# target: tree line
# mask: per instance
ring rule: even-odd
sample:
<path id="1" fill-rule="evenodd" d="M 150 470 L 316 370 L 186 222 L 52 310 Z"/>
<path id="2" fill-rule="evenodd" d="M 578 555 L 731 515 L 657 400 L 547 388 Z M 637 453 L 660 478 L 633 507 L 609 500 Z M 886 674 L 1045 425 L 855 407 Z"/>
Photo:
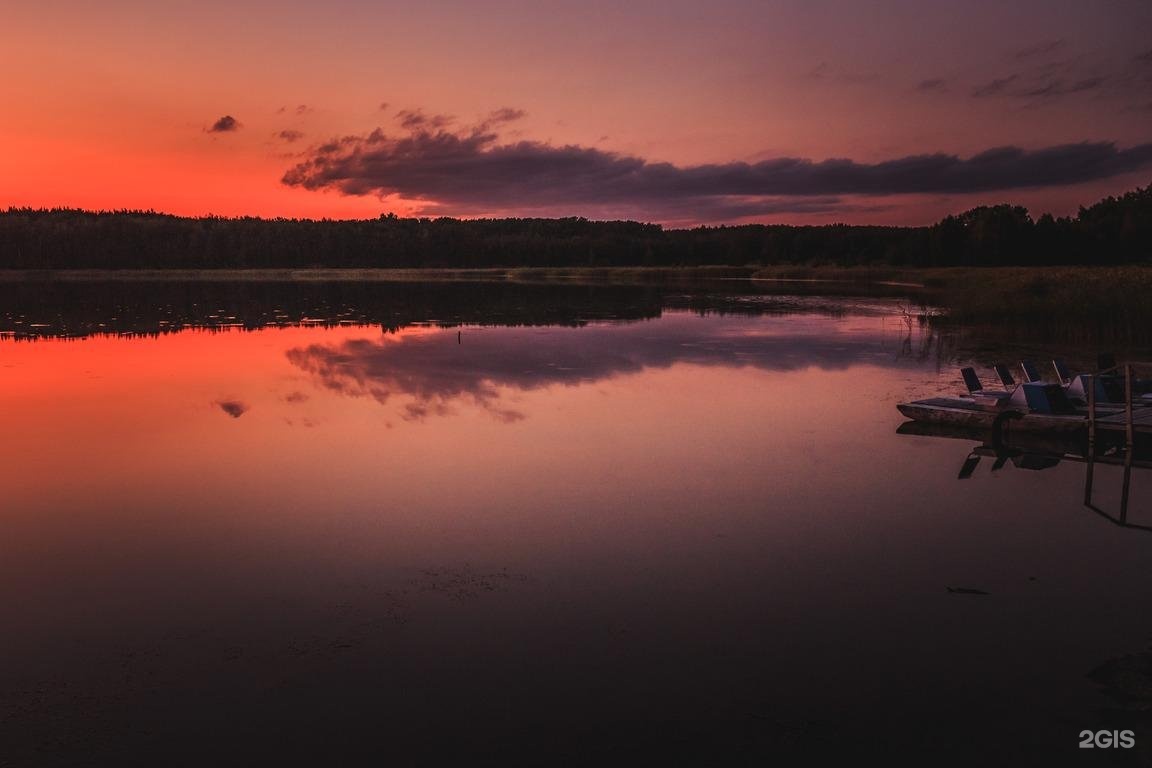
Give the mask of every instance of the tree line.
<path id="1" fill-rule="evenodd" d="M 449 218 L 401 218 L 388 213 L 376 219 L 347 221 L 274 218 L 181 217 L 149 211 L 94 212 L 72 209 L 11 208 L 0 213 L 0 269 L 47 269 L 474 268 L 825 264 L 832 265 L 949 266 L 1125 264 L 1152 259 L 1152 189 L 1150 185 L 1081 209 L 1076 216 L 1056 218 L 1046 213 L 1034 221 L 1026 208 L 1012 205 L 981 206 L 924 227 L 845 225 L 804 226 L 755 224 L 674 229 L 631 221 L 592 221 L 582 218 L 519 218 L 464 220 Z"/>

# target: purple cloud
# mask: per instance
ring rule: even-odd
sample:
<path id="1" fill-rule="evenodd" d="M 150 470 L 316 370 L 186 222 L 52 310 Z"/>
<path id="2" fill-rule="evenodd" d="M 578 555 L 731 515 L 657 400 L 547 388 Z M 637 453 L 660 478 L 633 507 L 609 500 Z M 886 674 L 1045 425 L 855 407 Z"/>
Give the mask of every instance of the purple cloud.
<path id="1" fill-rule="evenodd" d="M 402 128 L 415 131 L 420 130 L 439 130 L 452 123 L 456 119 L 449 115 L 438 114 L 434 115 L 427 115 L 421 110 L 402 110 L 397 113 L 395 118 Z"/>
<path id="2" fill-rule="evenodd" d="M 1101 77 L 1089 77 L 1069 83 L 1059 79 L 1051 80 L 1031 88 L 1022 90 L 1012 95 L 1025 98 L 1047 98 L 1061 96 L 1085 91 L 1096 90 L 1103 86 L 1106 81 Z"/>
<path id="3" fill-rule="evenodd" d="M 1045 56 L 1052 53 L 1064 50 L 1068 45 L 1067 39 L 1055 39 L 1057 40 L 1044 41 L 1025 47 L 1019 50 L 1014 54 L 1014 58 L 1018 60 L 1032 59 Z"/>
<path id="4" fill-rule="evenodd" d="M 920 81 L 916 86 L 917 91 L 923 93 L 939 93 L 947 90 L 947 81 L 942 78 L 933 78 Z"/>
<path id="5" fill-rule="evenodd" d="M 216 133 L 233 132 L 239 129 L 241 125 L 235 118 L 230 115 L 225 115 L 216 120 L 207 132 L 212 133 Z"/>
<path id="6" fill-rule="evenodd" d="M 450 131 L 420 113 L 401 113 L 408 132 L 393 136 L 378 128 L 365 136 L 346 136 L 315 147 L 283 176 L 282 183 L 311 190 L 335 190 L 346 195 L 399 195 L 454 214 L 504 209 L 657 212 L 669 219 L 669 211 L 684 210 L 699 220 L 749 216 L 768 212 L 841 210 L 839 195 L 955 194 L 1064 185 L 1111 177 L 1152 165 L 1152 143 L 1122 149 L 1110 142 L 1089 142 L 1029 150 L 1011 146 L 990 149 L 968 158 L 942 153 L 909 156 L 871 164 L 845 159 L 814 160 L 790 157 L 762 161 L 680 166 L 578 145 L 559 146 L 537 141 L 502 142 L 493 126 L 519 115 L 514 111 L 500 111 L 474 127 Z"/>
<path id="7" fill-rule="evenodd" d="M 972 96 L 979 98 L 1003 94 L 1011 84 L 1018 80 L 1019 76 L 1014 74 L 1002 78 L 998 78 L 976 87 L 972 91 Z"/>
<path id="8" fill-rule="evenodd" d="M 233 418 L 238 418 L 248 411 L 248 406 L 243 402 L 235 400 L 222 400 L 215 403 L 222 411 Z"/>

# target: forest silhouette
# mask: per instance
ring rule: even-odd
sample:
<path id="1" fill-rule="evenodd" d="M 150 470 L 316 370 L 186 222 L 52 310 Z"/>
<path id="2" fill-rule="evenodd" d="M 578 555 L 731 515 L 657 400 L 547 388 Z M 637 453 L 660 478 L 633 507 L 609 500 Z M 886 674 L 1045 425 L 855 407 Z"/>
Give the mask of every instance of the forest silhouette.
<path id="1" fill-rule="evenodd" d="M 401 218 L 389 213 L 368 221 L 202 217 L 181 217 L 149 211 L 92 212 L 73 209 L 12 208 L 0 213 L 0 269 L 31 270 L 90 269 L 428 268 L 673 266 L 815 264 L 845 266 L 876 265 L 907 267 L 972 266 L 1111 265 L 1145 262 L 1152 254 L 1152 185 L 1115 197 L 1108 197 L 1068 218 L 1045 214 L 1034 220 L 1026 208 L 1008 204 L 978 207 L 922 227 L 848 225 L 799 226 L 758 224 L 674 229 L 632 221 L 591 221 L 580 217 L 483 219 Z"/>

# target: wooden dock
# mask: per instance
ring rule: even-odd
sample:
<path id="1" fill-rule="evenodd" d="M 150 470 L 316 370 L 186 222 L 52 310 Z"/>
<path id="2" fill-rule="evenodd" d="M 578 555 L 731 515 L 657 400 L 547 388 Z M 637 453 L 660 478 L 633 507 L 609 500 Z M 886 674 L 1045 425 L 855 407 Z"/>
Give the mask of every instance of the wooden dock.
<path id="1" fill-rule="evenodd" d="M 1150 363 L 1128 363 L 1123 365 L 1101 371 L 1088 377 L 1088 412 L 1087 416 L 1089 440 L 1090 446 L 1095 444 L 1097 429 L 1124 431 L 1127 447 L 1132 448 L 1136 434 L 1152 432 L 1152 408 L 1136 406 L 1134 402 L 1134 367 L 1150 367 Z M 1101 415 L 1098 411 L 1096 399 L 1096 380 L 1098 376 L 1117 373 L 1123 371 L 1124 390 L 1123 410 L 1118 413 L 1108 413 Z"/>
<path id="2" fill-rule="evenodd" d="M 1126 430 L 1129 418 L 1126 412 L 1122 411 L 1108 416 L 1100 416 L 1096 418 L 1096 428 L 1101 429 L 1116 430 L 1121 431 Z M 1152 408 L 1145 407 L 1133 409 L 1131 416 L 1133 432 L 1152 432 Z"/>

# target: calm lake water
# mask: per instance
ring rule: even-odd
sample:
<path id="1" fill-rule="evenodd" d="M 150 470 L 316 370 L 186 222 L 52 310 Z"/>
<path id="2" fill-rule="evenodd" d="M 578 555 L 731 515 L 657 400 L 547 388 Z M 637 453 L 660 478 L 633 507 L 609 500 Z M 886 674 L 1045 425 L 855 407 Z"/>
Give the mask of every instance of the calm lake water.
<path id="1" fill-rule="evenodd" d="M 1085 464 L 1065 459 L 1045 468 L 984 457 L 966 480 L 957 477 L 979 439 L 901 434 L 897 401 L 958 391 L 965 352 L 906 317 L 904 298 L 752 294 L 746 285 L 694 291 L 598 286 L 377 285 L 300 287 L 54 284 L 6 287 L 0 326 L 0 398 L 3 553 L 0 564 L 0 765 L 521 764 L 693 763 L 762 765 L 775 756 L 803 765 L 848 755 L 975 764 L 1147 764 L 1152 750 L 1147 652 L 1152 633 L 1152 530 L 1115 524 L 1084 505 Z M 1123 469 L 1097 465 L 1092 503 L 1118 516 Z M 1152 477 L 1133 472 L 1128 522 L 1152 526 Z M 1078 749 L 1081 730 L 1133 729 L 1134 749 Z"/>

